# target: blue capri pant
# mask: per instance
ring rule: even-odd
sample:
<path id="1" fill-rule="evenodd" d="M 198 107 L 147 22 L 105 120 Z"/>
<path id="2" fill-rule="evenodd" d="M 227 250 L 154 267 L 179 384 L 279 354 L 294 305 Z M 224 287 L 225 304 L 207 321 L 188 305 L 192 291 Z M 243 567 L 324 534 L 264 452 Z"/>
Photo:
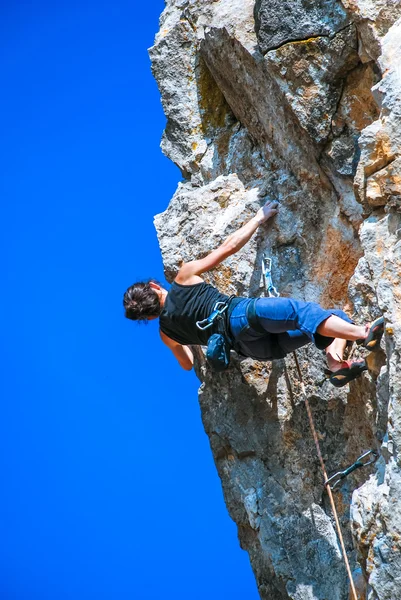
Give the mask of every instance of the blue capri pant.
<path id="1" fill-rule="evenodd" d="M 349 323 L 353 322 L 343 311 L 335 309 L 325 310 L 316 303 L 297 300 L 290 298 L 280 298 L 260 298 L 256 301 L 255 310 L 260 324 L 265 330 L 265 334 L 254 330 L 249 324 L 246 315 L 246 307 L 252 299 L 244 299 L 236 305 L 230 317 L 230 329 L 235 342 L 235 346 L 240 354 L 261 360 L 268 360 L 282 358 L 293 351 L 311 342 L 315 344 L 317 348 L 324 349 L 332 343 L 333 339 L 320 335 L 316 331 L 320 324 L 332 315 L 336 315 Z"/>

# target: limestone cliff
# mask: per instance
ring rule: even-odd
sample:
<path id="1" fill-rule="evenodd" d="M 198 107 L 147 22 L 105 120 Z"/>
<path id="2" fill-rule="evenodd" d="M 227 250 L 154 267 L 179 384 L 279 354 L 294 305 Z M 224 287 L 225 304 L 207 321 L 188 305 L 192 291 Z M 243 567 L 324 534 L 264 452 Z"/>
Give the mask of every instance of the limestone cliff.
<path id="1" fill-rule="evenodd" d="M 336 498 L 348 553 L 362 599 L 396 600 L 401 597 L 401 356 L 401 3 L 397 0 L 167 0 L 151 55 L 153 70 L 159 86 L 167 122 L 161 149 L 180 168 L 183 178 L 167 210 L 155 218 L 167 279 L 171 280 L 182 262 L 206 254 L 255 212 L 265 199 L 278 199 L 281 205 L 279 216 L 240 251 L 207 278 L 224 292 L 242 295 L 261 295 L 261 257 L 264 250 L 272 257 L 275 284 L 283 295 L 318 301 L 325 306 L 346 307 L 358 323 L 385 314 L 386 331 L 381 350 L 369 358 L 370 372 L 339 391 L 324 379 L 324 356 L 311 345 L 298 354 L 329 474 L 352 463 L 363 452 L 374 447 L 381 453 L 377 463 L 346 478 Z M 211 373 L 199 352 L 197 359 L 202 417 L 222 484 L 227 508 L 237 524 L 241 546 L 248 551 L 262 600 L 345 600 L 348 596 L 348 583 L 292 357 L 271 364 L 233 358 L 232 367 L 223 374 Z"/>

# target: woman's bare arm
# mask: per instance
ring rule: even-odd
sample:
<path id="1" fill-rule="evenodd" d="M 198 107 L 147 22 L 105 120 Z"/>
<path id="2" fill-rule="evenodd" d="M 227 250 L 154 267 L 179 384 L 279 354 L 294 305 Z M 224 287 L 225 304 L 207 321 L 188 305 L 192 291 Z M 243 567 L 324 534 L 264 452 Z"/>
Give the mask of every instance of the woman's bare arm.
<path id="1" fill-rule="evenodd" d="M 213 251 L 204 258 L 183 264 L 179 271 L 175 280 L 178 284 L 189 285 L 202 281 L 199 275 L 214 268 L 227 258 L 241 249 L 250 239 L 260 225 L 275 215 L 277 212 L 278 203 L 269 201 L 262 207 L 258 211 L 255 216 L 239 229 L 228 237 L 217 249 Z"/>
<path id="2" fill-rule="evenodd" d="M 178 361 L 181 367 L 188 371 L 192 369 L 194 363 L 194 359 L 193 354 L 191 350 L 188 346 L 182 345 L 172 339 L 160 331 L 160 336 L 162 340 L 166 345 L 171 350 Z"/>

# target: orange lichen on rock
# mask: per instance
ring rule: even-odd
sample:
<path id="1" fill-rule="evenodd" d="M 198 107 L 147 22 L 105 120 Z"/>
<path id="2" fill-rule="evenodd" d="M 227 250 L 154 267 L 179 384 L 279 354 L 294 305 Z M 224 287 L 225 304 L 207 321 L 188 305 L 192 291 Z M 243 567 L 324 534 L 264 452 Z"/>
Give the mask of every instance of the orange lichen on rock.
<path id="1" fill-rule="evenodd" d="M 314 275 L 319 282 L 321 282 L 323 290 L 321 296 L 320 301 L 323 306 L 343 305 L 347 297 L 347 290 L 349 281 L 354 272 L 356 266 L 361 255 L 360 250 L 355 246 L 351 245 L 349 240 L 344 239 L 339 228 L 330 225 L 327 229 L 324 242 L 320 250 L 314 269 Z"/>
<path id="2" fill-rule="evenodd" d="M 231 114 L 231 110 L 225 99 L 223 94 L 217 85 L 204 61 L 200 57 L 198 69 L 196 73 L 197 78 L 198 101 L 202 122 L 202 133 L 209 134 L 217 129 L 224 127 L 227 115 Z"/>

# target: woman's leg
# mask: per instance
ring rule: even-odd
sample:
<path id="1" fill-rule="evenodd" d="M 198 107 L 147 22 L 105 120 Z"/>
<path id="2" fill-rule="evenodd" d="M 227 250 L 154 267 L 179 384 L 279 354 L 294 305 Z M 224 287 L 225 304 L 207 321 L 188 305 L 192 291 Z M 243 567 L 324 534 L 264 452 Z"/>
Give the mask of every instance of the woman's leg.
<path id="1" fill-rule="evenodd" d="M 261 298 L 256 301 L 255 309 L 259 322 L 267 332 L 277 334 L 297 330 L 303 333 L 321 349 L 325 348 L 331 344 L 334 338 L 340 338 L 350 340 L 362 339 L 366 336 L 365 327 L 354 326 L 346 314 L 336 309 L 326 310 L 316 303 L 296 300 L 292 298 Z"/>
<path id="2" fill-rule="evenodd" d="M 331 315 L 317 327 L 317 333 L 326 337 L 339 338 L 346 340 L 354 341 L 366 338 L 366 330 L 365 326 L 358 326 L 348 322 L 335 315 Z"/>
<path id="3" fill-rule="evenodd" d="M 328 353 L 329 364 L 334 369 L 340 366 L 346 344 L 343 341 L 351 341 L 364 340 L 364 346 L 370 350 L 379 347 L 381 337 L 383 333 L 384 322 L 382 317 L 373 322 L 370 326 L 360 326 L 354 325 L 349 317 L 342 311 L 335 309 L 326 310 L 316 303 L 300 301 L 290 298 L 259 298 L 254 306 L 259 322 L 267 332 L 277 334 L 286 333 L 291 335 L 291 331 L 297 330 L 303 333 L 321 349 L 329 348 Z M 336 356 L 339 360 L 336 365 Z M 298 340 L 293 341 L 298 345 Z"/>
<path id="4" fill-rule="evenodd" d="M 292 330 L 277 334 L 276 335 L 278 344 L 281 349 L 287 354 L 288 354 L 310 343 L 311 341 L 309 337 L 300 330 Z"/>
<path id="5" fill-rule="evenodd" d="M 334 372 L 338 371 L 344 367 L 344 353 L 346 346 L 348 340 L 353 341 L 365 338 L 366 334 L 366 330 L 364 326 L 357 326 L 342 319 L 336 315 L 332 315 L 321 324 L 317 329 L 317 333 L 326 337 L 334 337 L 332 343 L 325 349 L 328 367 L 330 371 Z"/>

